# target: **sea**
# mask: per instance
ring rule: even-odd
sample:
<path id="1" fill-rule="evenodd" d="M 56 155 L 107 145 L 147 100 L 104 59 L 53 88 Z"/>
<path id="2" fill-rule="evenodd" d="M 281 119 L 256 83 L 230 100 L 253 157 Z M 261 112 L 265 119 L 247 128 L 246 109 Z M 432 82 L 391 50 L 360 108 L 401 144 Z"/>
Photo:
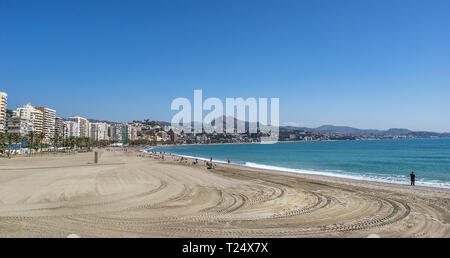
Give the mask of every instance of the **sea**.
<path id="1" fill-rule="evenodd" d="M 416 185 L 445 188 L 450 188 L 450 138 L 434 138 L 428 139 L 371 140 L 349 141 L 285 142 L 281 142 L 273 144 L 235 144 L 213 145 L 194 145 L 162 147 L 150 149 L 145 151 L 164 152 L 183 156 L 209 160 L 212 156 L 214 161 L 226 163 L 228 158 L 234 164 L 256 168 L 268 169 L 303 174 L 310 174 L 394 183 L 403 184 L 410 184 L 410 179 L 409 175 L 413 170 L 416 175 Z"/>

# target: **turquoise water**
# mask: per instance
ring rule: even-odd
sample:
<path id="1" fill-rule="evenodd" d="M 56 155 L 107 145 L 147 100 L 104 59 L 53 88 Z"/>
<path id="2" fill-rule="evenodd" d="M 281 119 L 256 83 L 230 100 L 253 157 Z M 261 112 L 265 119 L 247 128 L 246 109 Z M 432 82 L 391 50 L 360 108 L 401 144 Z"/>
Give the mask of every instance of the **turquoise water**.
<path id="1" fill-rule="evenodd" d="M 207 145 L 187 146 L 165 147 L 154 149 L 156 151 L 162 151 L 181 155 L 208 159 L 212 157 L 216 162 L 225 162 L 229 157 L 233 163 L 253 167 L 265 168 L 298 173 L 304 173 L 325 175 L 359 179 L 382 181 L 406 184 L 409 183 L 409 173 L 414 170 L 416 176 L 416 185 L 423 185 L 450 188 L 450 139 L 443 139 L 380 140 L 372 141 L 342 141 L 320 142 L 295 142 L 268 144 Z"/>

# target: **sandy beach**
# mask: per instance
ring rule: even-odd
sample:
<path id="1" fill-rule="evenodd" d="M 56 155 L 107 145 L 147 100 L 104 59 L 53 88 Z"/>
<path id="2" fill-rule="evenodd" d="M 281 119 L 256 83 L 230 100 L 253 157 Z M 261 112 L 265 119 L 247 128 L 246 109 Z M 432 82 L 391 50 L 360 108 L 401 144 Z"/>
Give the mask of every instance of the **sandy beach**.
<path id="1" fill-rule="evenodd" d="M 72 233 L 82 237 L 366 237 L 370 236 L 389 237 L 450 237 L 450 189 L 402 185 L 287 173 L 220 164 L 213 170 L 207 170 L 201 161 L 196 167 L 191 162 L 181 163 L 168 156 L 163 160 L 151 158 L 135 151 L 125 152 L 109 152 L 101 150 L 99 164 L 94 164 L 94 153 L 45 155 L 40 157 L 26 157 L 0 160 L 0 237 L 66 237 Z"/>

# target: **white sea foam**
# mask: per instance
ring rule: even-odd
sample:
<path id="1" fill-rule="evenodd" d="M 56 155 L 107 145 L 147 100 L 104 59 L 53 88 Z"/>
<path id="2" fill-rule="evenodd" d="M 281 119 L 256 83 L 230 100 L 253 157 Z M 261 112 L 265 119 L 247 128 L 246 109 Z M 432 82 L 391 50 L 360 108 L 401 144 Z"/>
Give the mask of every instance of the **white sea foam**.
<path id="1" fill-rule="evenodd" d="M 251 162 L 246 162 L 242 164 L 232 162 L 232 164 L 241 166 L 245 166 L 254 168 L 293 173 L 302 174 L 318 175 L 323 176 L 342 178 L 358 180 L 378 182 L 390 183 L 406 185 L 410 184 L 409 179 L 405 177 L 390 175 L 392 176 L 384 176 L 372 174 L 363 175 L 357 174 L 351 174 L 347 172 L 343 171 L 335 172 L 323 171 L 319 171 L 300 169 L 289 168 L 277 166 L 260 164 Z M 416 181 L 415 185 L 419 186 L 423 186 L 439 188 L 445 188 L 450 189 L 450 183 L 438 181 L 439 180 L 431 180 L 427 181 L 417 180 Z M 185 158 L 202 160 L 209 161 L 209 158 L 200 157 L 166 152 L 169 154 L 173 154 Z M 213 162 L 224 164 L 227 164 L 227 162 L 220 160 L 214 160 L 213 158 Z M 151 152 L 152 148 L 143 151 Z"/>
<path id="2" fill-rule="evenodd" d="M 409 185 L 410 183 L 406 177 L 403 181 L 401 177 L 385 177 L 373 175 L 360 175 L 341 173 L 328 172 L 322 171 L 318 171 L 299 169 L 288 168 L 276 166 L 262 164 L 250 162 L 246 162 L 244 166 L 255 168 L 286 172 L 302 174 L 318 175 L 323 176 L 343 178 L 349 179 L 370 181 L 379 182 L 400 184 Z M 442 188 L 446 188 L 450 189 L 450 184 L 448 183 L 440 182 L 436 180 L 426 182 L 418 180 L 416 183 L 417 186 L 422 186 Z"/>

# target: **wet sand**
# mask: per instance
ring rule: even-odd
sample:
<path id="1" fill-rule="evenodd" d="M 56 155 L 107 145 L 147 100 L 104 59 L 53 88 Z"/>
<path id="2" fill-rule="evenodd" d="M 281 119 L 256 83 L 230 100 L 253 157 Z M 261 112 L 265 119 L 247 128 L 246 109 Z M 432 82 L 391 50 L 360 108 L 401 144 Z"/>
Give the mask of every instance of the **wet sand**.
<path id="1" fill-rule="evenodd" d="M 165 161 L 147 157 L 139 157 L 137 152 L 103 152 L 100 156 L 99 164 L 93 164 L 95 154 L 87 153 L 6 159 L 0 159 L 0 237 L 66 237 L 72 233 L 82 237 L 366 237 L 372 234 L 382 237 L 450 237 L 450 189 L 445 189 L 402 185 L 288 173 L 221 164 L 214 170 L 207 170 L 202 161 L 196 167 L 189 162 L 180 163 L 167 156 Z"/>

